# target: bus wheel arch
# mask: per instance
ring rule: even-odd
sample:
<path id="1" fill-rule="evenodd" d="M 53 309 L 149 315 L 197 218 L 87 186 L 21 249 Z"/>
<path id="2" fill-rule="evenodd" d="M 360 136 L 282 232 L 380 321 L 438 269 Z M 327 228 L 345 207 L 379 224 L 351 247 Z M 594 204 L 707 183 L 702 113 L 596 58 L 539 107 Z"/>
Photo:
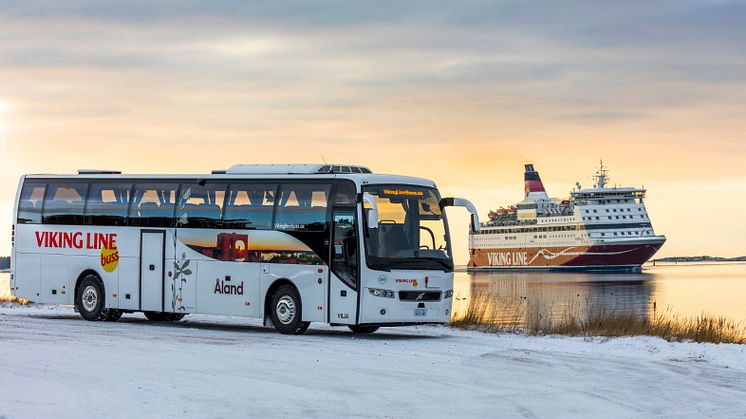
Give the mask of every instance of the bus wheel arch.
<path id="1" fill-rule="evenodd" d="M 283 334 L 302 334 L 308 329 L 309 323 L 302 321 L 302 300 L 299 290 L 289 279 L 283 278 L 275 281 L 269 288 L 265 296 L 264 309 L 265 324 L 267 324 L 267 320 L 271 320 L 275 330 Z"/>

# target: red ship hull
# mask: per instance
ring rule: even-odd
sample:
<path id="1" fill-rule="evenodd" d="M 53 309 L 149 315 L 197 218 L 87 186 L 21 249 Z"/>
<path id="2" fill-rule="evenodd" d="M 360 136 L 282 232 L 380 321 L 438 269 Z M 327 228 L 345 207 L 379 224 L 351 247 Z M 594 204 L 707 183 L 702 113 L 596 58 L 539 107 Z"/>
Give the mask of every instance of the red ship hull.
<path id="1" fill-rule="evenodd" d="M 625 244 L 610 244 L 563 247 L 500 248 L 486 249 L 472 249 L 468 267 L 479 269 L 562 269 L 589 270 L 633 270 L 638 269 L 656 253 L 664 243 L 665 239 L 654 242 L 641 242 Z"/>

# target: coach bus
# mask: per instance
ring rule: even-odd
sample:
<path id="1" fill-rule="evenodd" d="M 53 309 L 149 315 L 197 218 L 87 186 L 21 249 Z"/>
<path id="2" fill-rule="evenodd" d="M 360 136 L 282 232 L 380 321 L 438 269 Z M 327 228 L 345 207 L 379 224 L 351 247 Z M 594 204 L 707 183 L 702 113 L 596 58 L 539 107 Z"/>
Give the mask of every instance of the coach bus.
<path id="1" fill-rule="evenodd" d="M 474 206 L 464 199 L 441 198 L 434 182 L 425 179 L 377 174 L 357 165 L 239 165 L 207 175 L 127 175 L 112 171 L 79 171 L 77 175 L 26 175 L 20 179 L 14 212 L 11 293 L 34 302 L 73 305 L 85 320 L 116 321 L 125 313 L 143 312 L 150 321 L 176 321 L 191 313 L 257 317 L 283 334 L 302 334 L 312 321 L 347 326 L 355 333 L 372 333 L 381 326 L 448 323 L 452 310 L 454 261 L 444 207 L 463 206 L 471 213 L 471 229 L 480 226 Z"/>

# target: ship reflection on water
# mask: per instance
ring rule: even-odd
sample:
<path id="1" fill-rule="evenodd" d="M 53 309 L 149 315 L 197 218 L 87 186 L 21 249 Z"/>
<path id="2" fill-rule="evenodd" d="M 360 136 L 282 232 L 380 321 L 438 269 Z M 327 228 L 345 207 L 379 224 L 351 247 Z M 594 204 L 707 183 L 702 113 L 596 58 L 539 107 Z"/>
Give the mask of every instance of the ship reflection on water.
<path id="1" fill-rule="evenodd" d="M 654 309 L 654 283 L 648 280 L 649 275 L 642 273 L 558 273 L 522 272 L 489 272 L 467 273 L 461 272 L 456 274 L 455 287 L 454 318 L 465 312 L 472 297 L 478 295 L 487 295 L 497 304 L 526 307 L 532 305 L 556 321 L 567 315 L 582 316 L 591 309 L 601 308 L 609 312 L 635 314 L 644 317 L 649 316 Z M 516 314 L 515 308 L 497 312 L 514 320 Z M 508 323 L 508 318 L 500 318 L 501 323 Z"/>
<path id="2" fill-rule="evenodd" d="M 520 323 L 521 319 L 516 319 L 516 306 L 540 308 L 541 312 L 557 321 L 570 313 L 583 319 L 587 313 L 601 309 L 608 313 L 631 314 L 650 317 L 656 314 L 676 314 L 684 316 L 695 316 L 705 313 L 728 317 L 734 320 L 746 322 L 746 307 L 742 302 L 742 296 L 746 294 L 746 264 L 694 264 L 687 266 L 664 266 L 648 267 L 640 273 L 563 272 L 527 272 L 505 271 L 459 272 L 455 273 L 454 294 L 454 319 L 464 314 L 475 296 L 487 295 L 496 303 L 508 308 L 497 310 L 496 315 L 509 317 L 496 319 L 505 325 L 510 319 Z"/>

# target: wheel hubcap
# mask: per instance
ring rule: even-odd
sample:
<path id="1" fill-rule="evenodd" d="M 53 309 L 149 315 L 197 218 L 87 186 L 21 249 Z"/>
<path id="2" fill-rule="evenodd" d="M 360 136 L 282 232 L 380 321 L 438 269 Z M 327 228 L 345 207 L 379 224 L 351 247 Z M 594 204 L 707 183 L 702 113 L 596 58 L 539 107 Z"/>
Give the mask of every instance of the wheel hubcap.
<path id="1" fill-rule="evenodd" d="M 84 309 L 88 312 L 92 312 L 96 308 L 98 297 L 97 293 L 97 289 L 93 286 L 88 285 L 83 291 L 81 298 L 82 305 Z"/>
<path id="2" fill-rule="evenodd" d="M 276 308 L 276 313 L 279 321 L 283 324 L 287 324 L 291 323 L 294 319 L 296 314 L 296 306 L 294 300 L 289 296 L 282 296 L 278 302 Z"/>

